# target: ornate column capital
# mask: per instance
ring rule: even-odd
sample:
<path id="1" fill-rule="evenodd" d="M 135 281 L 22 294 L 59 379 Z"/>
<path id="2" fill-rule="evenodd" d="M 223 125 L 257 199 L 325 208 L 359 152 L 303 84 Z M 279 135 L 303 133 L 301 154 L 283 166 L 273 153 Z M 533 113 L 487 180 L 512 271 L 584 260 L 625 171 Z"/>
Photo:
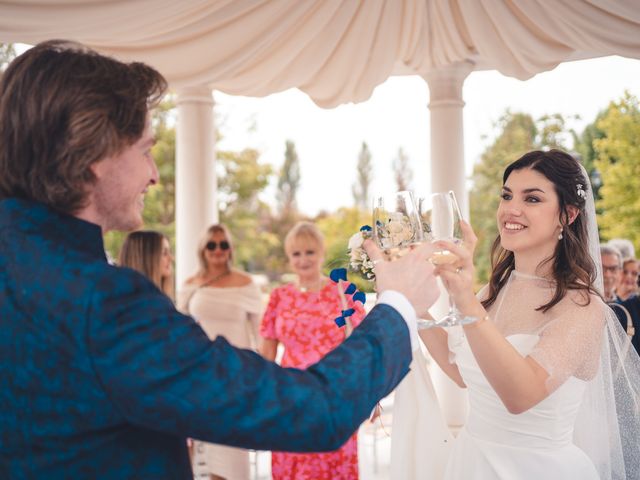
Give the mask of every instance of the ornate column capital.
<path id="1" fill-rule="evenodd" d="M 464 102 L 462 99 L 462 87 L 467 76 L 473 71 L 475 64 L 469 61 L 455 63 L 448 66 L 430 70 L 422 76 L 428 84 L 430 95 L 429 109 L 447 106 L 453 106 L 464 107 Z"/>
<path id="2" fill-rule="evenodd" d="M 177 91 L 176 100 L 176 105 L 179 106 L 187 104 L 204 104 L 214 106 L 213 93 L 212 89 L 206 86 L 199 85 L 197 86 L 192 86 L 184 87 Z"/>

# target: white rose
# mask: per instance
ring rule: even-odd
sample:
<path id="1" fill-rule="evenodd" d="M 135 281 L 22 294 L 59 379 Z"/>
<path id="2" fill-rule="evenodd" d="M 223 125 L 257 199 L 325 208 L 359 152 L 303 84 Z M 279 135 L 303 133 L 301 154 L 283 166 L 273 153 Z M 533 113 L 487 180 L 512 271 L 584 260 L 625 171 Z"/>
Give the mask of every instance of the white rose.
<path id="1" fill-rule="evenodd" d="M 403 228 L 403 222 L 394 221 L 390 222 L 387 226 L 389 232 L 393 235 L 402 232 Z"/>
<path id="2" fill-rule="evenodd" d="M 388 229 L 390 233 L 391 239 L 394 246 L 398 246 L 407 241 L 411 240 L 413 233 L 409 224 L 404 220 L 402 221 L 395 221 L 388 224 Z"/>
<path id="3" fill-rule="evenodd" d="M 357 232 L 350 238 L 348 244 L 348 248 L 352 251 L 361 248 L 364 241 L 363 236 L 362 236 L 361 232 Z"/>

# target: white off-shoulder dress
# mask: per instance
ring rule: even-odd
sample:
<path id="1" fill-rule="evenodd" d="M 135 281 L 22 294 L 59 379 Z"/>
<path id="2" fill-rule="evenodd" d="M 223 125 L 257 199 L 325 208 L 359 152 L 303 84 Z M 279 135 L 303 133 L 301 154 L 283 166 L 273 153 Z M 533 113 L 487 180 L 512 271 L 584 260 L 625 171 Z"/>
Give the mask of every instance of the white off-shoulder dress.
<path id="1" fill-rule="evenodd" d="M 262 295 L 256 284 L 252 282 L 245 286 L 225 288 L 186 286 L 177 293 L 177 305 L 179 310 L 192 316 L 201 326 L 210 339 L 214 339 L 218 336 L 223 336 L 233 345 L 241 348 L 256 349 L 260 321 L 263 309 Z M 249 455 L 247 450 L 229 447 L 195 440 L 193 447 L 194 455 L 193 459 L 194 479 L 204 478 L 208 480 L 213 473 L 228 479 L 248 480 L 250 478 Z"/>

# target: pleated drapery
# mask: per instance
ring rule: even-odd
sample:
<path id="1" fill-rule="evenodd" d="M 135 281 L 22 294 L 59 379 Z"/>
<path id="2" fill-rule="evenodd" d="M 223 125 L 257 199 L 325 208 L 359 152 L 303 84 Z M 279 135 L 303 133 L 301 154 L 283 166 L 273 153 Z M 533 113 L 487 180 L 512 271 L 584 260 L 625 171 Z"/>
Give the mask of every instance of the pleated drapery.
<path id="1" fill-rule="evenodd" d="M 522 80 L 552 68 L 564 60 L 616 54 L 640 59 L 640 3 L 633 0 L 329 0 L 50 0 L 0 1 L 0 41 L 33 43 L 52 38 L 74 39 L 126 60 L 144 61 L 158 68 L 176 88 L 193 85 L 203 85 L 235 95 L 262 96 L 295 87 L 307 93 L 319 107 L 332 107 L 348 102 L 360 102 L 369 98 L 374 88 L 393 74 L 424 74 L 431 69 L 462 61 L 472 61 L 478 69 L 493 69 Z"/>

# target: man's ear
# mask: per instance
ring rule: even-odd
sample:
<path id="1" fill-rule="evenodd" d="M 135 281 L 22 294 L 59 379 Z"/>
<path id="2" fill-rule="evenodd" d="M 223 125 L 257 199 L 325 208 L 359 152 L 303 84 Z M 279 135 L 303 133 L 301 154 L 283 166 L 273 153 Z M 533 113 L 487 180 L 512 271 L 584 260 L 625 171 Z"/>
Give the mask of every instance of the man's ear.
<path id="1" fill-rule="evenodd" d="M 106 164 L 105 159 L 101 159 L 90 164 L 89 168 L 93 174 L 96 179 L 101 178 L 104 174 L 104 172 Z"/>
<path id="2" fill-rule="evenodd" d="M 568 205 L 567 208 L 568 222 L 567 224 L 569 225 L 573 223 L 579 214 L 579 210 L 576 206 L 572 205 Z"/>

